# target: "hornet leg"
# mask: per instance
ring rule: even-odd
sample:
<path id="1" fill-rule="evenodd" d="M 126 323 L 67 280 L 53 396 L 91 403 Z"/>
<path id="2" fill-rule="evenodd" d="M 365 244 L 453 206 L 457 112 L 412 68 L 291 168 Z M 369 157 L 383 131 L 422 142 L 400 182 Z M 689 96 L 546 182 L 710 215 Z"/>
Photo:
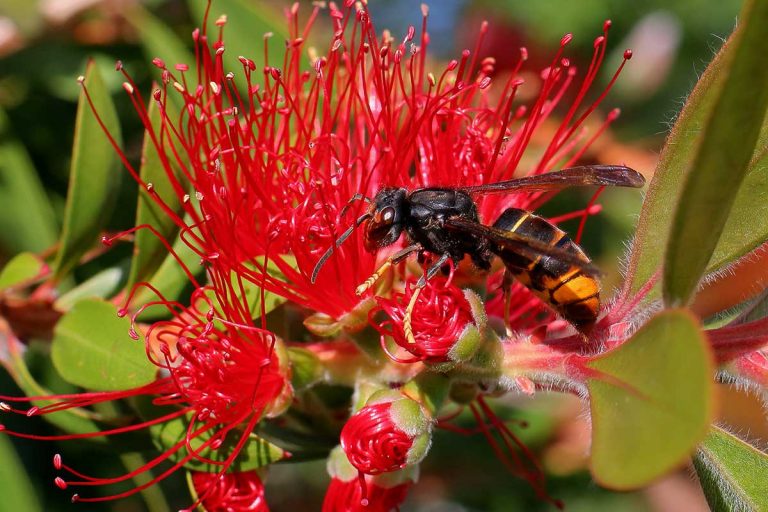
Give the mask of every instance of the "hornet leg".
<path id="1" fill-rule="evenodd" d="M 503 318 L 505 330 L 508 337 L 512 335 L 510 328 L 510 321 L 511 291 L 511 287 L 514 279 L 510 272 L 505 269 L 503 275 L 501 288 L 503 293 L 504 303 L 504 309 Z"/>
<path id="2" fill-rule="evenodd" d="M 399 251 L 386 259 L 378 269 L 363 283 L 357 287 L 355 291 L 356 295 L 360 296 L 379 280 L 384 273 L 394 264 L 398 263 L 412 253 L 423 249 L 420 244 L 414 244 Z"/>
<path id="3" fill-rule="evenodd" d="M 411 321 L 412 315 L 416 302 L 421 291 L 426 284 L 427 280 L 431 279 L 441 268 L 446 263 L 450 257 L 449 253 L 445 253 L 432 265 L 428 268 L 426 272 L 418 281 L 415 286 L 415 288 L 408 305 L 403 320 L 403 329 L 408 343 L 415 344 L 415 339 L 413 332 Z"/>

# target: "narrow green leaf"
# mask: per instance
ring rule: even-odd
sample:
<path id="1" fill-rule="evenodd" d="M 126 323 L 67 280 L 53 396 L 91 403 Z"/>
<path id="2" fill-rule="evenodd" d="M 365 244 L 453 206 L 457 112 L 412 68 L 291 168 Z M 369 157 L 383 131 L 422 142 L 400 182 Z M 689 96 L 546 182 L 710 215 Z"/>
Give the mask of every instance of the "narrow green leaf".
<path id="1" fill-rule="evenodd" d="M 255 319 L 261 317 L 262 313 L 261 301 L 263 294 L 264 302 L 264 306 L 263 310 L 265 315 L 270 313 L 276 308 L 288 300 L 281 296 L 262 288 L 256 284 L 241 278 L 234 270 L 230 275 L 233 289 L 238 293 L 239 299 L 243 304 L 247 304 L 251 317 Z M 267 264 L 267 271 L 269 275 L 279 280 L 285 280 L 285 276 L 274 261 L 270 260 Z M 213 290 L 207 290 L 206 295 L 211 299 L 211 303 L 216 310 L 217 316 L 226 317 L 225 312 L 220 308 L 220 304 Z M 290 255 L 281 255 L 281 260 L 292 266 L 296 265 L 296 258 Z M 238 291 L 242 290 L 242 297 Z"/>
<path id="2" fill-rule="evenodd" d="M 85 91 L 81 91 L 76 120 L 71 171 L 60 246 L 54 266 L 56 278 L 61 279 L 74 267 L 85 252 L 92 248 L 111 212 L 120 179 L 118 168 L 118 157 L 87 101 Z M 106 90 L 100 72 L 93 62 L 89 62 L 86 71 L 84 85 L 89 93 L 95 109 L 110 134 L 119 144 L 120 138 L 120 128 L 113 102 Z"/>
<path id="3" fill-rule="evenodd" d="M 21 352 L 21 342 L 14 338 L 9 337 L 6 341 L 8 353 L 0 357 L 0 361 L 19 388 L 28 396 L 44 396 L 51 395 L 50 391 L 45 388 L 32 376 Z M 72 408 L 66 410 L 43 415 L 46 421 L 67 433 L 78 434 L 100 430 L 99 426 L 91 418 L 91 413 L 81 408 Z M 37 400 L 30 404 L 41 408 L 54 402 L 53 401 Z M 104 438 L 93 438 L 94 442 L 101 443 L 105 442 Z M 32 351 L 27 349 L 27 353 Z"/>
<path id="4" fill-rule="evenodd" d="M 660 271 L 671 231 L 671 208 L 678 203 L 687 173 L 691 170 L 694 157 L 702 146 L 702 139 L 716 103 L 722 91 L 737 45 L 733 44 L 740 31 L 736 31 L 729 39 L 701 76 L 673 127 L 665 145 L 644 202 L 631 251 L 627 279 L 631 292 L 635 292 Z M 761 215 L 763 204 L 768 213 L 768 207 L 759 195 L 768 172 L 768 167 L 762 159 L 768 137 L 768 119 L 763 125 L 763 131 L 750 165 L 750 169 L 737 195 L 722 237 L 718 243 L 707 270 L 710 272 L 747 253 L 763 240 L 768 229 L 768 215 Z M 657 297 L 661 291 L 654 290 L 651 297 Z"/>
<path id="5" fill-rule="evenodd" d="M 162 114 L 155 101 L 150 101 L 148 116 L 156 138 L 154 142 L 148 130 L 145 130 L 140 175 L 144 183 L 152 186 L 151 194 L 156 198 L 149 197 L 150 192 L 146 190 L 139 191 L 135 226 L 151 225 L 164 240 L 173 240 L 179 227 L 157 202 L 158 198 L 172 210 L 178 212 L 181 204 L 168 176 L 166 166 L 172 166 L 170 161 L 163 161 L 155 144 L 167 145 L 168 131 L 163 129 Z M 168 252 L 160 238 L 148 229 L 141 229 L 136 232 L 133 257 L 127 285 L 129 289 L 136 283 L 149 278 L 160 266 Z M 171 151 L 162 151 L 167 155 Z"/>
<path id="6" fill-rule="evenodd" d="M 178 237 L 172 247 L 179 260 L 172 254 L 168 254 L 163 262 L 153 276 L 148 280 L 149 284 L 159 291 L 169 301 L 177 300 L 181 298 L 185 290 L 191 286 L 190 279 L 184 271 L 184 265 L 197 277 L 201 275 L 203 270 L 200 264 L 200 257 L 186 244 Z M 140 317 L 142 321 L 148 321 L 154 319 L 168 317 L 168 310 L 161 306 L 152 306 L 144 311 Z M 135 295 L 132 304 L 143 305 L 158 298 L 151 289 L 142 286 Z"/>
<path id="7" fill-rule="evenodd" d="M 616 349 L 594 358 L 586 365 L 597 372 L 587 381 L 591 401 L 592 437 L 592 474 L 601 485 L 616 489 L 629 489 L 641 487 L 683 463 L 706 433 L 712 416 L 713 364 L 706 338 L 691 314 L 682 310 L 669 310 L 656 315 L 628 341 Z"/>
<path id="8" fill-rule="evenodd" d="M 733 307 L 702 319 L 702 324 L 705 330 L 711 330 L 730 325 L 736 322 L 751 310 L 758 300 L 753 298 L 752 300 L 741 303 Z"/>
<path id="9" fill-rule="evenodd" d="M 262 313 L 261 299 L 263 291 L 264 303 L 264 312 L 266 315 L 288 300 L 281 296 L 263 289 L 250 281 L 239 279 L 237 275 L 233 273 L 231 277 L 233 282 L 237 289 L 241 281 L 244 291 L 244 297 L 249 306 L 252 318 L 260 318 Z M 274 260 L 267 261 L 267 273 L 275 279 L 285 281 L 286 277 L 280 270 Z M 291 255 L 281 255 L 279 259 L 295 269 L 297 268 L 296 258 Z"/>
<path id="10" fill-rule="evenodd" d="M 225 70 L 237 73 L 242 70 L 242 64 L 238 61 L 238 56 L 244 56 L 254 61 L 258 70 L 267 64 L 264 60 L 264 43 L 263 36 L 268 33 L 274 34 L 268 41 L 268 65 L 279 68 L 283 67 L 285 51 L 285 41 L 288 37 L 287 21 L 267 5 L 257 5 L 246 0 L 218 0 L 211 4 L 208 20 L 208 29 L 211 34 L 218 33 L 218 28 L 213 23 L 223 15 L 227 15 L 227 22 L 224 29 L 225 52 L 223 56 Z M 196 26 L 202 25 L 207 3 L 196 0 L 188 0 L 187 2 Z"/>
<path id="11" fill-rule="evenodd" d="M 710 260 L 724 227 L 734 200 L 748 169 L 768 106 L 768 68 L 764 61 L 764 30 L 768 23 L 768 0 L 752 0 L 747 2 L 740 17 L 741 26 L 729 44 L 734 46 L 732 59 L 727 68 L 727 75 L 721 92 L 706 125 L 699 148 L 693 160 L 692 171 L 687 175 L 681 196 L 676 208 L 665 259 L 663 289 L 665 301 L 671 304 L 684 304 L 689 301 Z"/>
<path id="12" fill-rule="evenodd" d="M 286 457 L 286 452 L 281 448 L 251 433 L 248 440 L 235 460 L 231 468 L 232 471 L 248 471 L 274 463 Z M 170 448 L 184 440 L 188 432 L 189 418 L 177 418 L 167 422 L 151 426 L 150 433 L 158 449 L 163 452 L 167 452 Z M 203 449 L 198 456 L 221 462 L 229 456 L 239 440 L 238 432 L 234 430 L 216 450 Z M 209 464 L 197 459 L 192 459 L 184 464 L 188 469 L 207 472 L 217 472 L 221 470 L 221 465 Z M 210 431 L 190 440 L 190 447 L 196 450 L 204 444 L 210 437 Z M 183 449 L 172 454 L 170 460 L 177 462 L 187 455 L 187 451 Z"/>
<path id="13" fill-rule="evenodd" d="M 0 493 L 3 497 L 3 509 L 29 512 L 44 511 L 38 499 L 34 488 L 23 464 L 16 452 L 10 439 L 6 436 L 0 436 L 0 471 Z"/>
<path id="14" fill-rule="evenodd" d="M 52 344 L 52 357 L 54 365 L 63 378 L 69 382 L 88 389 L 106 391 L 127 389 L 144 385 L 154 380 L 157 369 L 147 358 L 143 341 L 131 339 L 129 335 L 130 323 L 128 319 L 118 317 L 115 305 L 96 299 L 87 299 L 77 303 L 73 309 L 62 317 L 54 330 L 54 338 Z"/>
<path id="15" fill-rule="evenodd" d="M 768 455 L 718 427 L 712 427 L 708 436 L 700 446 L 693 460 L 698 476 L 711 510 L 718 511 L 758 512 L 768 510 Z"/>
<path id="16" fill-rule="evenodd" d="M 747 174 L 739 189 L 720 238 L 709 262 L 706 272 L 709 273 L 724 269 L 730 264 L 754 250 L 768 239 L 768 203 L 765 199 L 765 192 L 768 188 L 768 145 L 764 142 L 757 141 L 756 152 L 749 165 Z M 768 117 L 763 127 L 768 129 Z"/>
<path id="17" fill-rule="evenodd" d="M 690 165 L 690 160 L 700 144 L 700 136 L 719 92 L 722 88 L 725 64 L 731 46 L 726 44 L 706 69 L 696 85 L 672 129 L 663 149 L 644 201 L 631 250 L 627 279 L 631 292 L 636 292 L 651 279 L 661 268 L 664 254 L 671 228 L 670 205 L 677 204 L 683 180 Z"/>
<path id="18" fill-rule="evenodd" d="M 45 262 L 35 254 L 29 253 L 21 253 L 16 256 L 7 263 L 0 272 L 0 291 L 32 280 L 38 277 L 45 271 L 46 267 Z"/>
<path id="19" fill-rule="evenodd" d="M 29 156 L 23 146 L 12 137 L 8 120 L 4 112 L 0 109 L 0 244 L 7 253 L 12 254 L 22 251 L 41 252 L 56 243 L 58 231 L 56 216 Z"/>
<path id="20" fill-rule="evenodd" d="M 63 294 L 54 302 L 54 308 L 60 311 L 67 311 L 71 309 L 80 301 L 87 298 L 100 298 L 105 299 L 111 296 L 117 291 L 120 284 L 124 280 L 125 271 L 121 268 L 108 268 L 85 281 Z"/>
<path id="21" fill-rule="evenodd" d="M 743 323 L 759 320 L 768 317 L 768 289 L 751 301 L 744 315 L 740 318 L 740 322 Z"/>

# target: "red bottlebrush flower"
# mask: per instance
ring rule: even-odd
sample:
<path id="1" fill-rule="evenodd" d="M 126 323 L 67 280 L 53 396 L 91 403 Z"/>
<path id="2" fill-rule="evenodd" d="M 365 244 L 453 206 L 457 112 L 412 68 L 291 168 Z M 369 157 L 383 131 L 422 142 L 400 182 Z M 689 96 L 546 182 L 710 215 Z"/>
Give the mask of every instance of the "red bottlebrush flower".
<path id="1" fill-rule="evenodd" d="M 191 482 L 198 496 L 205 496 L 201 503 L 207 512 L 268 512 L 268 507 L 264 495 L 264 485 L 256 471 L 246 471 L 221 474 L 198 472 L 191 472 Z"/>
<path id="2" fill-rule="evenodd" d="M 397 345 L 415 357 L 409 360 L 400 358 L 393 354 L 388 355 L 398 362 L 424 361 L 434 363 L 444 362 L 457 359 L 456 348 L 462 338 L 469 335 L 476 335 L 477 327 L 474 322 L 472 308 L 470 304 L 464 291 L 452 284 L 451 279 L 438 276 L 428 281 L 417 297 L 412 316 L 413 335 L 415 343 L 411 343 L 404 332 L 403 321 L 409 303 L 414 293 L 415 280 L 408 280 L 404 293 L 396 292 L 389 298 L 377 298 L 379 309 L 384 311 L 389 318 L 375 327 L 381 334 L 382 347 L 389 354 L 386 344 L 387 337 L 391 337 Z"/>
<path id="3" fill-rule="evenodd" d="M 418 465 L 404 470 L 377 475 L 366 475 L 358 471 L 350 462 L 341 447 L 336 447 L 331 453 L 328 460 L 328 469 L 331 479 L 323 503 L 322 512 L 390 512 L 394 510 L 399 510 L 399 506 L 404 501 L 411 486 L 416 481 L 418 474 Z"/>
<path id="4" fill-rule="evenodd" d="M 519 75 L 528 54 L 524 47 L 509 78 L 495 80 L 493 59 L 476 60 L 486 29 L 482 27 L 475 51 L 467 51 L 435 75 L 426 68 L 428 10 L 424 7 L 421 33 L 412 27 L 401 41 L 377 33 L 364 4 L 347 2 L 344 9 L 328 4 L 334 35 L 323 53 L 310 50 L 311 69 L 301 68 L 305 42 L 321 8 L 315 7 L 302 31 L 299 27 L 297 9 L 288 10 L 290 33 L 281 70 L 268 61 L 260 71 L 250 59 L 241 56 L 242 70 L 225 70 L 222 55 L 226 51 L 221 20 L 218 39 L 212 41 L 206 31 L 194 33 L 198 68 L 191 72 L 181 64 L 170 70 L 159 58 L 154 63 L 163 70 L 163 83 L 152 95 L 164 116 L 161 130 L 151 127 L 143 100 L 127 74 L 127 90 L 160 153 L 161 160 L 191 223 L 167 208 L 202 259 L 310 309 L 338 320 L 361 305 L 354 289 L 373 272 L 376 256 L 365 250 L 363 236 L 356 231 L 335 251 L 312 284 L 312 271 L 321 256 L 362 213 L 362 204 L 353 204 L 348 216 L 343 210 L 353 197 L 371 197 L 384 186 L 418 187 L 477 185 L 524 175 L 542 173 L 574 163 L 618 112 L 612 112 L 601 127 L 588 137 L 584 123 L 608 92 L 605 88 L 594 103 L 583 105 L 605 56 L 609 22 L 595 42 L 595 54 L 581 81 L 564 52 L 571 36 L 565 36 L 549 67 L 541 73 L 539 92 L 531 105 L 517 105 L 517 93 L 523 82 Z M 552 193 L 485 195 L 478 202 L 481 219 L 490 223 L 509 206 L 534 209 Z M 523 160 L 527 147 L 564 97 L 575 98 L 539 157 Z M 181 116 L 171 116 L 170 95 L 179 95 L 185 106 Z M 180 182 L 175 166 L 193 189 Z"/>
<path id="5" fill-rule="evenodd" d="M 268 331 L 254 327 L 243 311 L 242 304 L 229 302 L 226 295 L 211 286 L 194 291 L 189 308 L 176 303 L 161 301 L 174 315 L 172 319 L 153 324 L 146 332 L 147 356 L 161 370 L 159 379 L 140 388 L 110 392 L 91 392 L 70 395 L 29 397 L 25 398 L 0 396 L 0 400 L 12 403 L 45 400 L 52 404 L 27 410 L 13 409 L 5 403 L 2 409 L 28 415 L 38 415 L 130 397 L 150 397 L 155 406 L 170 406 L 161 416 L 136 424 L 92 433 L 59 435 L 43 437 L 4 430 L 9 435 L 44 440 L 70 440 L 112 435 L 145 429 L 151 426 L 186 418 L 186 433 L 164 452 L 138 469 L 117 478 L 100 478 L 86 475 L 63 464 L 60 457 L 55 458 L 55 467 L 71 474 L 71 479 L 58 477 L 55 484 L 62 489 L 81 486 L 105 485 L 129 480 L 165 461 L 172 461 L 172 465 L 149 481 L 135 488 L 112 496 L 91 498 L 73 495 L 73 501 L 90 502 L 120 498 L 133 494 L 166 477 L 191 461 L 205 462 L 221 469 L 223 475 L 233 464 L 258 422 L 266 415 L 279 412 L 290 400 L 291 389 L 275 348 L 276 337 Z"/>

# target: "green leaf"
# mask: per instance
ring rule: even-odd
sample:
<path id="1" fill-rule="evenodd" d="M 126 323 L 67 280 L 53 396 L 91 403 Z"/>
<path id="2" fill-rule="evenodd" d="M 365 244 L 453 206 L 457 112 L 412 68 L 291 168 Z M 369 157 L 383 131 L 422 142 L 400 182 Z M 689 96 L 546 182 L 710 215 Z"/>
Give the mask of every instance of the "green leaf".
<path id="1" fill-rule="evenodd" d="M 173 240 L 179 228 L 171 216 L 157 203 L 158 198 L 173 211 L 178 213 L 181 205 L 165 166 L 171 166 L 170 172 L 174 172 L 170 160 L 163 161 L 156 147 L 156 143 L 166 147 L 168 134 L 163 128 L 162 113 L 155 101 L 149 101 L 148 116 L 156 139 L 154 143 L 149 130 L 145 130 L 140 175 L 143 182 L 152 186 L 151 192 L 141 189 L 139 193 L 135 226 L 151 225 L 163 239 L 148 229 L 140 229 L 136 232 L 133 257 L 127 285 L 128 290 L 136 283 L 149 278 L 159 268 L 168 252 L 162 241 Z M 171 151 L 163 151 L 165 155 Z M 150 192 L 154 198 L 149 197 Z"/>
<path id="2" fill-rule="evenodd" d="M 231 471 L 250 471 L 274 463 L 286 457 L 287 453 L 281 448 L 253 434 L 249 434 L 249 438 L 231 467 Z M 163 452 L 167 452 L 170 448 L 182 441 L 188 433 L 189 418 L 177 418 L 150 427 L 150 433 L 158 449 Z M 240 430 L 234 429 L 227 437 L 226 441 L 216 450 L 203 449 L 198 456 L 216 461 L 224 461 L 230 454 L 239 440 Z M 220 465 L 209 464 L 197 459 L 192 459 L 183 464 L 186 468 L 197 471 L 216 472 L 222 470 Z M 210 431 L 191 439 L 189 444 L 194 451 L 202 446 L 210 437 Z M 170 460 L 178 463 L 188 452 L 183 448 L 171 455 Z M 203 424 L 199 423 L 198 428 Z"/>
<path id="3" fill-rule="evenodd" d="M 322 380 L 324 369 L 317 355 L 312 351 L 299 347 L 287 347 L 287 353 L 291 363 L 291 382 L 294 389 L 298 390 L 302 390 L 307 388 Z"/>
<path id="4" fill-rule="evenodd" d="M 671 210 L 678 202 L 687 172 L 691 169 L 694 156 L 701 146 L 704 132 L 722 90 L 736 46 L 732 43 L 737 35 L 733 34 L 707 68 L 696 85 L 673 127 L 664 147 L 644 202 L 630 254 L 627 281 L 630 292 L 636 292 L 660 271 L 671 231 Z M 764 160 L 768 128 L 767 119 L 758 147 L 750 165 L 750 170 L 740 188 L 721 238 L 712 256 L 707 272 L 711 272 L 744 255 L 765 239 L 768 229 L 768 205 L 760 196 L 768 170 Z M 659 297 L 660 290 L 654 289 L 649 298 Z"/>
<path id="5" fill-rule="evenodd" d="M 768 240 L 768 203 L 764 197 L 764 191 L 768 190 L 768 145 L 758 142 L 757 151 L 749 165 L 747 174 L 738 191 L 719 240 L 707 267 L 706 273 L 711 273 L 725 268 L 730 264 L 752 251 Z M 768 122 L 763 128 L 768 128 Z"/>
<path id="6" fill-rule="evenodd" d="M 706 330 L 715 329 L 729 325 L 741 324 L 762 319 L 768 316 L 768 290 L 767 290 L 753 298 L 738 304 L 726 310 L 706 318 L 702 321 Z"/>
<path id="7" fill-rule="evenodd" d="M 698 449 L 693 461 L 701 484 L 710 507 L 714 511 L 768 511 L 768 455 L 718 427 L 713 427 L 707 437 Z"/>
<path id="8" fill-rule="evenodd" d="M 153 276 L 148 280 L 149 284 L 159 291 L 167 300 L 172 301 L 180 299 L 185 290 L 191 286 L 190 280 L 183 268 L 183 264 L 196 276 L 200 276 L 204 270 L 200 265 L 200 257 L 186 244 L 179 237 L 173 245 L 173 250 L 181 261 L 181 264 L 173 254 L 168 254 L 163 262 Z M 164 318 L 168 316 L 168 310 L 161 306 L 152 306 L 144 311 L 139 318 L 143 321 L 148 321 L 153 319 Z M 144 287 L 138 290 L 131 302 L 135 305 L 143 305 L 158 298 L 151 289 Z"/>
<path id="9" fill-rule="evenodd" d="M 169 69 L 173 71 L 176 64 L 186 64 L 192 67 L 195 62 L 194 56 L 183 42 L 161 21 L 144 9 L 137 5 L 127 13 L 127 18 L 137 31 L 146 56 L 150 59 L 157 57 L 161 58 Z"/>
<path id="10" fill-rule="evenodd" d="M 286 302 L 286 298 L 264 289 L 249 281 L 243 280 L 239 280 L 237 274 L 233 273 L 231 277 L 236 290 L 241 283 L 244 290 L 244 297 L 247 301 L 252 318 L 260 318 L 262 314 L 261 300 L 263 290 L 264 304 L 264 311 L 266 315 L 282 304 Z M 286 281 L 286 278 L 275 261 L 271 259 L 267 263 L 267 273 L 277 280 Z M 281 261 L 295 269 L 297 269 L 296 257 L 290 255 L 279 255 Z"/>
<path id="11" fill-rule="evenodd" d="M 15 510 L 28 512 L 43 511 L 42 505 L 37 498 L 35 489 L 30 480 L 25 468 L 15 450 L 13 445 L 7 436 L 0 436 L 0 459 L 2 463 L 0 467 L 0 492 L 3 497 L 3 508 L 7 510 Z"/>
<path id="12" fill-rule="evenodd" d="M 92 248 L 110 215 L 120 179 L 118 172 L 118 155 L 99 124 L 86 98 L 85 91 L 81 91 L 77 114 L 68 194 L 60 246 L 54 266 L 56 278 L 61 279 L 75 266 L 85 252 Z M 118 144 L 120 140 L 120 129 L 114 105 L 95 64 L 91 60 L 87 67 L 84 82 L 96 111 L 107 129 Z"/>
<path id="13" fill-rule="evenodd" d="M 595 357 L 586 364 L 596 372 L 586 381 L 591 400 L 592 438 L 592 473 L 600 484 L 613 489 L 629 489 L 641 487 L 683 463 L 706 433 L 712 416 L 713 364 L 706 338 L 691 314 L 683 310 L 669 310 L 656 315 L 628 341 L 615 349 Z"/>
<path id="14" fill-rule="evenodd" d="M 16 256 L 7 263 L 0 273 L 0 290 L 26 283 L 40 277 L 46 268 L 45 262 L 35 254 L 29 253 L 21 253 Z"/>
<path id="15" fill-rule="evenodd" d="M 129 335 L 130 323 L 128 319 L 118 317 L 114 305 L 97 299 L 87 299 L 77 303 L 73 309 L 63 316 L 55 328 L 51 354 L 55 367 L 64 379 L 79 386 L 92 390 L 108 391 L 129 389 L 147 384 L 154 380 L 157 369 L 147 358 L 143 341 L 131 339 Z"/>
<path id="16" fill-rule="evenodd" d="M 62 295 L 54 302 L 54 308 L 60 311 L 68 311 L 77 303 L 83 299 L 88 298 L 101 298 L 105 299 L 111 296 L 118 288 L 124 277 L 125 271 L 121 268 L 109 268 L 100 272 Z"/>
<path id="17" fill-rule="evenodd" d="M 218 0 L 211 4 L 208 20 L 208 30 L 212 41 L 218 34 L 218 28 L 213 23 L 222 15 L 227 15 L 227 22 L 224 29 L 225 52 L 223 56 L 225 71 L 231 71 L 237 74 L 242 74 L 242 65 L 238 59 L 240 55 L 255 61 L 257 71 L 265 67 L 263 35 L 270 33 L 274 36 L 268 40 L 268 52 L 269 66 L 283 68 L 285 49 L 285 41 L 288 37 L 287 21 L 267 5 L 259 5 L 243 0 Z M 207 4 L 198 0 L 188 0 L 187 2 L 196 26 L 202 25 Z"/>
<path id="18" fill-rule="evenodd" d="M 754 0 L 747 2 L 740 17 L 740 27 L 729 43 L 733 48 L 724 83 L 707 122 L 698 150 L 692 160 L 692 172 L 688 173 L 675 213 L 665 259 L 663 287 L 665 302 L 672 304 L 684 304 L 688 302 L 708 264 L 725 225 L 731 207 L 748 168 L 768 105 L 768 68 L 764 61 L 764 30 L 768 23 L 768 0 Z"/>
<path id="19" fill-rule="evenodd" d="M 759 320 L 768 317 L 768 290 L 767 290 L 751 301 L 749 301 L 749 305 L 744 314 L 740 319 L 740 323 L 744 323 Z"/>
<path id="20" fill-rule="evenodd" d="M 22 347 L 20 340 L 10 336 L 6 338 L 7 357 L 0 357 L 0 361 L 19 388 L 28 396 L 44 396 L 51 395 L 50 391 L 43 387 L 32 375 L 21 353 Z M 91 413 L 81 408 L 71 408 L 63 411 L 46 414 L 42 416 L 46 421 L 68 433 L 78 434 L 100 430 L 98 424 L 93 421 Z M 41 408 L 54 402 L 53 400 L 35 400 L 30 404 Z M 95 443 L 105 443 L 105 438 L 91 438 Z M 31 347 L 26 353 L 32 352 Z"/>
<path id="21" fill-rule="evenodd" d="M 5 251 L 11 254 L 22 251 L 40 252 L 50 247 L 56 242 L 58 231 L 57 218 L 29 156 L 23 146 L 11 136 L 8 120 L 4 112 L 0 109 L 0 243 Z"/>
<path id="22" fill-rule="evenodd" d="M 241 278 L 236 271 L 231 271 L 230 276 L 233 290 L 238 291 L 242 289 L 244 295 L 238 299 L 243 305 L 247 304 L 251 317 L 255 319 L 261 317 L 262 313 L 261 301 L 263 293 L 264 301 L 264 315 L 268 314 L 276 308 L 286 302 L 286 298 L 264 289 L 252 282 Z M 267 262 L 267 273 L 271 276 L 278 280 L 286 280 L 285 276 L 280 270 L 274 259 Z M 211 303 L 215 309 L 218 316 L 226 317 L 226 313 L 221 309 L 219 301 L 214 290 L 210 289 L 206 291 L 206 295 L 211 299 Z M 296 266 L 296 258 L 290 255 L 280 255 L 282 261 L 295 268 Z"/>

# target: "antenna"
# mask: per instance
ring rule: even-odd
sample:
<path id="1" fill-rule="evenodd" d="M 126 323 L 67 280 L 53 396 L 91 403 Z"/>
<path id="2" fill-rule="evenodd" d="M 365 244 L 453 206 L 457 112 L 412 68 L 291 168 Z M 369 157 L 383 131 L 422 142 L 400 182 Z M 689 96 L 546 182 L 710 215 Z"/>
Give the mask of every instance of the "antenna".
<path id="1" fill-rule="evenodd" d="M 334 246 L 338 248 L 352 233 L 356 228 L 360 226 L 363 222 L 372 217 L 371 213 L 365 213 L 356 220 L 354 225 L 345 230 L 342 234 L 336 241 L 334 245 L 330 246 L 317 263 L 313 271 L 311 278 L 311 283 L 314 284 L 319 273 L 322 267 L 332 254 L 334 249 Z"/>

